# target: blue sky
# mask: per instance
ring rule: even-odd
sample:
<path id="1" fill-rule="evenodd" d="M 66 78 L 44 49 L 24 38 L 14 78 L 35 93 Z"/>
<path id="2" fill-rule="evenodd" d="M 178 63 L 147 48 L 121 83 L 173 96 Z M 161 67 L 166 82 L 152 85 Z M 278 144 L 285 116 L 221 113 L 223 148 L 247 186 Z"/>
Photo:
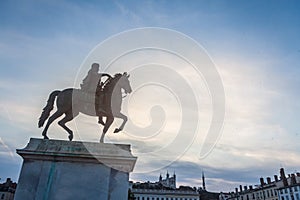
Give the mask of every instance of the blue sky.
<path id="1" fill-rule="evenodd" d="M 208 178 L 207 188 L 213 190 L 233 190 L 238 184 L 257 183 L 260 176 L 271 176 L 278 173 L 280 167 L 285 167 L 289 173 L 299 170 L 300 149 L 298 143 L 300 135 L 299 120 L 300 48 L 300 5 L 299 1 L 151 1 L 0 1 L 0 111 L 1 138 L 0 151 L 1 180 L 10 177 L 17 181 L 22 159 L 14 153 L 16 148 L 24 147 L 30 137 L 40 137 L 41 130 L 36 127 L 37 120 L 49 94 L 53 89 L 72 87 L 81 65 L 91 50 L 98 44 L 111 36 L 130 29 L 146 27 L 158 27 L 172 29 L 184 33 L 202 45 L 216 65 L 224 85 L 226 100 L 226 117 L 222 135 L 215 148 L 208 157 L 203 160 L 197 158 L 199 148 L 191 147 L 183 157 L 169 166 L 150 173 L 139 173 L 131 175 L 133 180 L 154 180 L 168 169 L 171 171 L 176 170 L 179 183 L 200 186 L 202 169 Z M 54 124 L 52 132 L 58 132 L 56 136 L 64 140 L 64 132 Z M 156 162 L 144 163 L 149 166 L 156 166 Z"/>

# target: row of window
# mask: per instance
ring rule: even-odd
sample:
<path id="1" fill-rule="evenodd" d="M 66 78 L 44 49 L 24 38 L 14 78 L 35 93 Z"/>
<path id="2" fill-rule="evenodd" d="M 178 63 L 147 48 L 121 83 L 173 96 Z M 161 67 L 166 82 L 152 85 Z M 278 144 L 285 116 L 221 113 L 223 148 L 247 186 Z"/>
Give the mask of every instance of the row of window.
<path id="1" fill-rule="evenodd" d="M 300 190 L 299 189 L 298 187 L 300 186 L 292 187 L 295 189 L 293 190 L 291 186 L 289 189 L 288 188 L 283 189 L 285 190 L 281 189 L 280 192 L 281 194 L 288 193 L 288 191 L 289 190 L 289 192 L 294 192 L 292 191 L 296 192 Z"/>
<path id="2" fill-rule="evenodd" d="M 262 191 L 250 194 L 248 194 L 245 196 L 246 198 L 244 199 L 244 196 L 240 196 L 242 197 L 239 199 L 243 200 L 250 200 L 250 197 L 251 195 L 253 200 L 258 199 L 263 199 L 272 197 L 277 196 L 277 194 L 276 190 L 272 190 L 272 189 L 270 190 Z"/>
<path id="3" fill-rule="evenodd" d="M 300 200 L 300 198 L 299 193 L 296 193 L 294 197 L 294 195 L 286 196 L 281 196 L 281 200 Z"/>
<path id="4" fill-rule="evenodd" d="M 260 200 L 268 198 L 275 196 L 277 196 L 277 191 L 275 190 L 265 190 L 267 191 L 262 191 L 250 194 L 248 194 L 244 196 L 239 196 L 241 197 L 237 199 L 240 200 L 250 200 L 249 196 L 253 195 L 252 196 L 252 200 Z M 286 194 L 300 191 L 300 187 L 296 186 L 298 187 L 292 187 L 295 189 L 289 188 L 287 188 L 280 190 L 280 194 Z M 295 197 L 292 193 L 290 196 L 284 196 L 280 195 L 281 197 L 281 199 L 279 200 L 300 200 L 299 193 L 295 193 Z"/>
<path id="5" fill-rule="evenodd" d="M 173 197 L 175 198 L 171 197 L 172 198 L 164 197 L 138 197 L 135 199 L 140 200 L 199 200 L 196 198 L 181 198 Z"/>

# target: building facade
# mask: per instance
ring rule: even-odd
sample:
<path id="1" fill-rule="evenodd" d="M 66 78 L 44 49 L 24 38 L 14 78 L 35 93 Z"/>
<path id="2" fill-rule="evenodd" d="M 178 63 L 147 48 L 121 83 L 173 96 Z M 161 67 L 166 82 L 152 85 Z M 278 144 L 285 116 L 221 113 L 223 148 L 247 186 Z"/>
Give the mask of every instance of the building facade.
<path id="1" fill-rule="evenodd" d="M 134 188 L 133 187 L 132 192 L 134 195 L 135 200 L 200 200 L 199 195 L 197 191 L 182 190 L 178 190 L 158 189 L 138 189 Z"/>
<path id="2" fill-rule="evenodd" d="M 280 170 L 280 178 L 275 174 L 273 182 L 270 177 L 267 177 L 265 182 L 264 178 L 260 178 L 260 184 L 253 187 L 252 185 L 248 186 L 244 186 L 240 185 L 239 189 L 235 187 L 235 192 L 232 192 L 225 195 L 223 194 L 219 196 L 219 200 L 300 200 L 300 199 L 296 199 L 296 195 L 295 190 L 299 190 L 295 185 L 296 189 L 291 186 L 300 182 L 300 174 L 295 175 L 290 173 L 287 178 L 285 174 L 283 167 Z M 292 191 L 290 193 L 285 191 Z M 293 198 L 291 195 L 293 191 Z M 293 189 L 286 189 L 291 188 Z"/>
<path id="3" fill-rule="evenodd" d="M 278 192 L 279 200 L 300 200 L 300 185 L 299 178 L 300 180 L 300 175 L 298 172 L 296 177 L 295 174 L 291 174 L 290 181 L 289 183 L 287 180 L 283 186 L 278 189 Z M 297 179 L 298 176 L 298 181 Z"/>
<path id="4" fill-rule="evenodd" d="M 14 181 L 13 183 L 10 178 L 7 178 L 6 182 L 1 184 L 0 185 L 0 200 L 13 200 L 14 198 L 14 196 L 17 185 Z"/>

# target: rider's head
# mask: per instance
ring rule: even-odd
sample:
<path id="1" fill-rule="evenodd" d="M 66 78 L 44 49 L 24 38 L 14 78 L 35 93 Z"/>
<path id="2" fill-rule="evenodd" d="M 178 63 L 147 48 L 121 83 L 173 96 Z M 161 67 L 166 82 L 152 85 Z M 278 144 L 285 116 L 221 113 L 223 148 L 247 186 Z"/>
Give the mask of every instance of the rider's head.
<path id="1" fill-rule="evenodd" d="M 99 64 L 97 63 L 93 63 L 91 67 L 92 71 L 97 72 L 99 71 Z"/>

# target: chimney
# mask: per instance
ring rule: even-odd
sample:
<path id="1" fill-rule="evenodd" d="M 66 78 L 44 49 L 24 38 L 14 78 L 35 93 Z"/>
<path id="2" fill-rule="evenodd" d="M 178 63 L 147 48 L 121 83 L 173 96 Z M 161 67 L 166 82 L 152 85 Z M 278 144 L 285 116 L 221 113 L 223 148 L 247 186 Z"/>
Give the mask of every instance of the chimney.
<path id="1" fill-rule="evenodd" d="M 253 186 L 251 184 L 249 187 L 250 190 L 253 190 Z"/>
<path id="2" fill-rule="evenodd" d="M 280 177 L 283 182 L 283 184 L 285 187 L 288 186 L 287 177 L 286 179 L 285 173 L 283 168 L 281 168 L 280 171 L 280 176 L 282 177 Z"/>
<path id="3" fill-rule="evenodd" d="M 276 175 L 274 175 L 275 182 L 278 182 L 278 176 Z"/>
<path id="4" fill-rule="evenodd" d="M 11 178 L 7 178 L 5 183 L 3 184 L 7 187 L 10 186 L 12 183 Z"/>
<path id="5" fill-rule="evenodd" d="M 267 183 L 270 184 L 271 184 L 271 178 L 269 177 L 267 177 Z"/>
<path id="6" fill-rule="evenodd" d="M 296 173 L 297 177 L 300 177 L 300 173 L 298 172 Z"/>
<path id="7" fill-rule="evenodd" d="M 235 188 L 235 192 L 237 195 L 238 191 L 238 188 Z"/>
<path id="8" fill-rule="evenodd" d="M 264 177 L 263 179 L 261 176 L 260 181 L 261 186 L 263 186 L 265 184 L 264 181 Z"/>
<path id="9" fill-rule="evenodd" d="M 244 186 L 244 190 L 247 191 L 248 187 L 247 189 L 247 186 Z"/>
<path id="10" fill-rule="evenodd" d="M 291 174 L 288 174 L 288 178 L 292 177 L 291 176 Z"/>
<path id="11" fill-rule="evenodd" d="M 291 185 L 296 185 L 297 183 L 296 177 L 295 174 L 291 174 Z"/>
<path id="12" fill-rule="evenodd" d="M 240 187 L 240 192 L 242 192 L 242 185 L 238 186 Z"/>

